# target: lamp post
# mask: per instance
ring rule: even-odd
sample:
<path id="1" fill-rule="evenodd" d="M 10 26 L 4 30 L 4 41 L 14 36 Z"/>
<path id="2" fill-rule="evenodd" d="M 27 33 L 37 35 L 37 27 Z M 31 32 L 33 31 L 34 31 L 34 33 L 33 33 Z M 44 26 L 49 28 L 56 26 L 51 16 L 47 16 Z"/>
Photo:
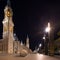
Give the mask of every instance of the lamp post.
<path id="1" fill-rule="evenodd" d="M 48 55 L 48 41 L 47 40 L 46 35 L 45 33 L 43 37 L 44 43 L 44 49 L 45 55 Z"/>
<path id="2" fill-rule="evenodd" d="M 40 42 L 39 47 L 39 51 L 37 52 L 41 53 L 41 48 L 42 44 Z"/>
<path id="3" fill-rule="evenodd" d="M 40 42 L 39 46 L 41 49 L 42 44 Z"/>
<path id="4" fill-rule="evenodd" d="M 46 41 L 46 44 L 47 44 L 47 48 L 49 47 L 50 48 L 50 30 L 51 30 L 51 27 L 50 27 L 50 22 L 48 22 L 48 25 L 47 28 L 45 29 L 45 32 L 47 32 L 48 33 L 48 40 L 49 40 L 49 44 L 48 41 Z M 48 49 L 48 52 L 49 52 L 49 49 Z M 47 40 L 47 39 L 46 39 Z"/>
<path id="5" fill-rule="evenodd" d="M 51 30 L 50 23 L 48 21 L 48 26 L 46 27 L 43 39 L 44 39 L 44 45 L 45 55 L 48 55 L 49 50 L 48 52 L 49 49 L 47 48 L 50 47 L 50 44 L 48 46 L 48 40 L 49 40 L 50 43 L 50 30 Z M 47 39 L 46 33 L 48 33 L 48 39 Z"/>
<path id="6" fill-rule="evenodd" d="M 49 33 L 51 29 L 50 27 L 50 23 L 48 21 L 48 25 L 45 30 L 45 31 Z"/>

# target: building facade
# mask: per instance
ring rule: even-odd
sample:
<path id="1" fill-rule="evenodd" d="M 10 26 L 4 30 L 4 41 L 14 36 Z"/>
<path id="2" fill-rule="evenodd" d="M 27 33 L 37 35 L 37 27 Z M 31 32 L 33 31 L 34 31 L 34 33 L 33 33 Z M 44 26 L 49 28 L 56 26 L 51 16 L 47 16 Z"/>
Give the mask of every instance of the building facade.
<path id="1" fill-rule="evenodd" d="M 5 5 L 4 14 L 4 18 L 2 22 L 3 24 L 3 39 L 0 40 L 0 51 L 4 53 L 9 53 L 10 54 L 17 53 L 21 53 L 23 51 L 30 53 L 31 53 L 31 50 L 29 48 L 29 41 L 27 41 L 26 46 L 24 45 L 22 46 L 20 42 L 20 41 L 15 39 L 14 35 L 13 31 L 14 33 L 14 24 L 12 19 L 13 15 L 13 13 L 12 9 L 10 5 L 11 5 L 10 2 L 10 0 L 8 0 L 7 3 L 6 7 Z M 25 39 L 28 40 L 29 40 L 29 38 Z M 29 50 L 29 51 L 28 52 L 28 50 Z"/>

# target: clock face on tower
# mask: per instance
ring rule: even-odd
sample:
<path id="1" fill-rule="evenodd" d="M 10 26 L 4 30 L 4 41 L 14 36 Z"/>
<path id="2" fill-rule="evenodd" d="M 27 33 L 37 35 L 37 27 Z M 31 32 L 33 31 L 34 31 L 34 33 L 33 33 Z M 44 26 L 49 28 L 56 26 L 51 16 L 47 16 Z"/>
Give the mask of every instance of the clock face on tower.
<path id="1" fill-rule="evenodd" d="M 7 16 L 10 17 L 11 15 L 10 11 L 8 9 L 7 14 Z"/>

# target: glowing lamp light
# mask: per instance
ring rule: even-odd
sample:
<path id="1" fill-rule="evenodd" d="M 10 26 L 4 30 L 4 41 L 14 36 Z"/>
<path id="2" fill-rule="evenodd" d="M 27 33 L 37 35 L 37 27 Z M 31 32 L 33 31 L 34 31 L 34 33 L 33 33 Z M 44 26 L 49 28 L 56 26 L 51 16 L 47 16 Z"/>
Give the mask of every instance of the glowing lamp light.
<path id="1" fill-rule="evenodd" d="M 41 45 L 43 44 L 39 44 L 39 47 L 43 46 Z"/>
<path id="2" fill-rule="evenodd" d="M 50 32 L 51 28 L 50 27 L 50 23 L 48 23 L 48 27 L 44 30 L 47 32 Z"/>
<path id="3" fill-rule="evenodd" d="M 44 41 L 45 40 L 45 36 L 43 36 Z"/>
<path id="4" fill-rule="evenodd" d="M 50 31 L 50 28 L 48 26 L 45 31 L 48 32 Z"/>

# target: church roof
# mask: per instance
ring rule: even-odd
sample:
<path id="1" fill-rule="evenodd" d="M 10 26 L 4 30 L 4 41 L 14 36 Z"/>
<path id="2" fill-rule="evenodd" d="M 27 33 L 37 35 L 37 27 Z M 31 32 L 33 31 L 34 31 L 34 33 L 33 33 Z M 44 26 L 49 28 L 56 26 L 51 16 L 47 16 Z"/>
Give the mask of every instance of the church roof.
<path id="1" fill-rule="evenodd" d="M 32 50 L 23 45 L 21 46 L 20 47 L 20 52 L 25 51 L 28 53 L 32 53 Z"/>

